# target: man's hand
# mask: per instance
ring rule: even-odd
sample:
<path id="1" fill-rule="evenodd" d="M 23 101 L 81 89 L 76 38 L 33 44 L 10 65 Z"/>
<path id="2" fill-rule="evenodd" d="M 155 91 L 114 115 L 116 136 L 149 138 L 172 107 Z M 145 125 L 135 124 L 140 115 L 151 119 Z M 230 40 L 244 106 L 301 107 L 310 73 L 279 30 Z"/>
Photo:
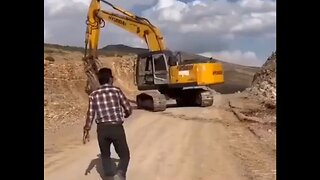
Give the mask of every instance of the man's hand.
<path id="1" fill-rule="evenodd" d="M 87 144 L 85 143 L 90 141 L 90 137 L 89 130 L 88 129 L 84 129 L 83 134 L 83 144 Z"/>
<path id="2" fill-rule="evenodd" d="M 90 174 L 90 170 L 88 168 L 85 173 L 85 175 L 86 175 Z"/>
<path id="3" fill-rule="evenodd" d="M 124 116 L 124 118 L 128 118 L 131 114 L 132 113 L 128 113 L 126 112 Z"/>

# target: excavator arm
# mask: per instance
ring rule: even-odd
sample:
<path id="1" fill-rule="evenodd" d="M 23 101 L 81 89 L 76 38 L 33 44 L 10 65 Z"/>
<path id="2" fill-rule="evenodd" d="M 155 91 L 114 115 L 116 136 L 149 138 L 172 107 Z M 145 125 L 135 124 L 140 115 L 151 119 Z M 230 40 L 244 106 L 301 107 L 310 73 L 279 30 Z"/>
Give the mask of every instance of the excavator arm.
<path id="1" fill-rule="evenodd" d="M 87 25 L 86 40 L 89 44 L 89 50 L 91 50 L 91 54 L 95 57 L 97 57 L 97 52 L 99 40 L 100 32 L 100 28 L 104 26 L 105 21 L 109 22 L 136 35 L 141 38 L 144 39 L 150 51 L 157 51 L 166 50 L 166 47 L 163 36 L 158 28 L 154 26 L 145 18 L 140 17 L 113 5 L 106 1 L 102 0 L 92 0 L 89 9 L 87 19 Z M 121 14 L 114 13 L 106 11 L 100 9 L 100 1 L 104 2 L 112 7 L 112 8 L 121 13 Z"/>
<path id="2" fill-rule="evenodd" d="M 85 71 L 88 77 L 88 81 L 86 90 L 89 94 L 100 86 L 95 75 L 100 67 L 100 63 L 98 59 L 98 46 L 100 38 L 100 29 L 105 26 L 106 21 L 111 23 L 132 33 L 145 40 L 146 43 L 150 51 L 162 51 L 167 49 L 165 44 L 164 39 L 159 29 L 151 24 L 146 18 L 140 17 L 133 14 L 127 11 L 113 5 L 105 0 L 92 0 L 88 11 L 86 25 L 87 23 L 85 42 L 85 48 L 84 57 Z M 101 1 L 109 5 L 115 10 L 122 14 L 119 14 L 102 10 L 101 9 L 100 1 Z"/>

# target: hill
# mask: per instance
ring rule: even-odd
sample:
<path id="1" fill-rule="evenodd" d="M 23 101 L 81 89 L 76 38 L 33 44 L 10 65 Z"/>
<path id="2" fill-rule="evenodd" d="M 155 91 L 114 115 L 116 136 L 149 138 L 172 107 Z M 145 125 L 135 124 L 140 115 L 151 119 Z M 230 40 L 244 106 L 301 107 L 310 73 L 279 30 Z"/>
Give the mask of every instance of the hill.
<path id="1" fill-rule="evenodd" d="M 120 44 L 116 44 L 118 45 L 108 45 L 100 49 L 101 51 L 106 52 L 113 52 L 123 54 L 136 54 L 148 52 L 148 49 L 141 48 L 137 48 L 124 45 Z"/>
<path id="2" fill-rule="evenodd" d="M 261 69 L 258 67 L 253 67 L 240 65 L 222 61 L 222 60 L 215 59 L 215 61 L 222 63 L 224 70 L 225 78 L 225 82 L 224 84 L 212 86 L 212 88 L 221 93 L 231 93 L 244 90 L 250 86 L 252 82 L 254 74 Z M 149 51 L 146 49 L 140 48 L 136 48 L 120 44 L 115 45 L 108 45 L 100 49 L 99 54 L 103 56 L 110 57 L 120 57 L 128 55 L 132 55 L 141 53 Z M 62 54 L 66 51 L 75 52 L 84 52 L 84 48 L 81 47 L 65 46 L 54 44 L 44 44 L 44 52 L 49 53 L 56 52 Z M 191 61 L 208 60 L 208 58 L 203 56 L 191 53 L 185 52 L 181 52 L 182 59 Z"/>

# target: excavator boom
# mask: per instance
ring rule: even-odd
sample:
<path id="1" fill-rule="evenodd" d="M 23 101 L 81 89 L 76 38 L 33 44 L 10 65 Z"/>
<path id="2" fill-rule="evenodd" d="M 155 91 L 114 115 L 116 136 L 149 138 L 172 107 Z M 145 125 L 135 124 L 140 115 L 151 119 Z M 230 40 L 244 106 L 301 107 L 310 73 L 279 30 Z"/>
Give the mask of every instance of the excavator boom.
<path id="1" fill-rule="evenodd" d="M 97 59 L 97 51 L 99 42 L 100 28 L 105 25 L 105 21 L 109 22 L 136 35 L 141 38 L 144 39 L 150 51 L 159 51 L 166 50 L 166 46 L 162 35 L 159 29 L 151 24 L 147 19 L 137 16 L 127 11 L 115 6 L 108 2 L 104 0 L 92 0 L 89 9 L 87 19 L 86 44 L 89 43 L 89 47 L 92 51 L 91 54 Z M 114 13 L 105 11 L 100 9 L 100 1 L 101 1 L 111 6 L 112 8 L 121 13 L 122 14 L 118 14 Z"/>

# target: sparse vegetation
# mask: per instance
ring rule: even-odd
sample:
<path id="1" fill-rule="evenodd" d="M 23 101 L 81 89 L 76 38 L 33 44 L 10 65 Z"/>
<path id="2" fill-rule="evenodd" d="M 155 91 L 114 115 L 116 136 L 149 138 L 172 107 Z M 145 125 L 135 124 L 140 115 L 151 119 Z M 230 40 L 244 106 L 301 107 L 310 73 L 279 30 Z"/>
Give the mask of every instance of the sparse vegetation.
<path id="1" fill-rule="evenodd" d="M 44 49 L 44 53 L 46 53 L 50 54 L 56 52 L 55 50 L 51 49 Z"/>
<path id="2" fill-rule="evenodd" d="M 139 53 L 145 52 L 149 51 L 147 49 L 139 48 L 133 48 L 128 46 L 120 45 L 109 45 L 104 47 L 99 50 L 99 55 L 107 57 L 121 57 L 131 55 L 135 55 Z M 75 51 L 83 53 L 84 52 L 84 48 L 80 47 L 68 46 L 59 45 L 55 44 L 49 44 L 45 43 L 44 46 L 44 53 L 48 53 L 49 54 L 54 53 L 58 53 L 65 54 L 64 50 L 65 51 L 73 52 Z"/>
<path id="3" fill-rule="evenodd" d="M 66 51 L 79 51 L 83 52 L 84 50 L 84 48 L 80 47 L 69 46 L 65 46 L 54 44 L 50 44 L 44 43 L 44 47 L 50 49 L 56 49 L 54 50 L 59 51 L 59 49 L 61 53 L 62 51 L 60 50 Z"/>
<path id="4" fill-rule="evenodd" d="M 48 56 L 44 59 L 49 61 L 51 62 L 54 62 L 55 60 L 52 56 Z"/>

